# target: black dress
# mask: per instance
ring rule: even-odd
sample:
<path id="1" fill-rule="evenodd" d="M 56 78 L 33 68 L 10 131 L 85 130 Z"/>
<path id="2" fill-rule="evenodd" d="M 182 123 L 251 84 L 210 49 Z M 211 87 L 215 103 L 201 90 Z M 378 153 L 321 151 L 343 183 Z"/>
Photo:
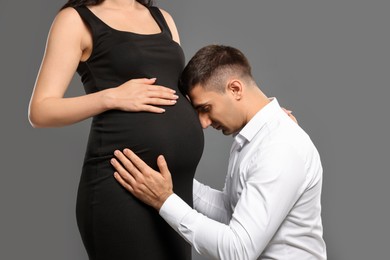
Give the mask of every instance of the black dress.
<path id="1" fill-rule="evenodd" d="M 186 98 L 182 96 L 178 88 L 178 79 L 184 65 L 184 55 L 180 45 L 173 41 L 171 33 L 163 16 L 158 8 L 149 6 L 149 11 L 161 29 L 160 33 L 146 35 L 116 30 L 110 27 L 97 17 L 86 7 L 76 7 L 77 12 L 91 31 L 93 39 L 93 50 L 90 58 L 85 62 L 80 62 L 77 70 L 81 77 L 86 93 L 93 93 L 104 89 L 116 87 L 131 79 L 138 78 L 157 78 L 156 84 L 166 86 L 176 90 L 179 98 L 175 105 L 165 107 L 166 112 L 162 114 L 143 112 L 125 112 L 117 110 L 110 110 L 94 117 L 92 123 L 78 191 L 76 212 L 78 224 L 82 239 L 91 260 L 129 260 L 136 259 L 149 260 L 180 260 L 191 259 L 191 248 L 159 215 L 154 209 L 140 202 L 117 183 L 113 176 L 114 169 L 109 162 L 116 149 L 130 148 L 148 164 L 157 169 L 156 159 L 158 155 L 163 154 L 167 161 L 173 178 L 174 192 L 192 206 L 192 186 L 194 174 L 203 150 L 204 141 L 202 129 L 195 112 Z"/>

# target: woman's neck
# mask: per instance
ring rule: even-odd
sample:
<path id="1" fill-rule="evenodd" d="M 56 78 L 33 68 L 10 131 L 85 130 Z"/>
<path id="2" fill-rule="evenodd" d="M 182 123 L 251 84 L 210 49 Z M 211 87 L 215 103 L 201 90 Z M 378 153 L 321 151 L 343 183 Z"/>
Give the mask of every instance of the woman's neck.
<path id="1" fill-rule="evenodd" d="M 139 3 L 135 0 L 105 0 L 102 4 L 104 7 L 112 9 L 133 9 Z"/>

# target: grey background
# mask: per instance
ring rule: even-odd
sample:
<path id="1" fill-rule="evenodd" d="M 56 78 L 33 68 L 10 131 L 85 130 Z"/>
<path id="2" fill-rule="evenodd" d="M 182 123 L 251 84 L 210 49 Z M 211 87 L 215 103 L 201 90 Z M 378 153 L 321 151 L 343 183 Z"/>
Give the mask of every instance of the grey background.
<path id="1" fill-rule="evenodd" d="M 171 13 L 177 23 L 187 60 L 202 46 L 212 43 L 228 44 L 240 48 L 249 57 L 257 81 L 268 96 L 276 96 L 282 105 L 293 110 L 302 127 L 309 133 L 321 154 L 324 168 L 323 197 L 323 224 L 329 259 L 388 259 L 390 224 L 389 199 L 389 118 L 387 102 L 389 97 L 390 2 L 385 0 L 293 1 L 208 1 L 160 0 L 157 4 Z M 1 112 L 0 249 L 0 259 L 35 259 L 78 260 L 87 259 L 77 229 L 75 217 L 75 198 L 88 132 L 89 120 L 72 126 L 54 129 L 33 129 L 27 121 L 27 107 L 43 53 L 48 30 L 58 8 L 63 4 L 65 0 L 8 1 L 0 0 L 0 60 Z M 225 137 L 212 130 L 207 130 L 205 151 L 196 178 L 217 188 L 222 188 L 231 138 Z M 77 75 L 68 90 L 67 96 L 84 94 Z M 203 259 L 195 254 L 194 260 Z"/>

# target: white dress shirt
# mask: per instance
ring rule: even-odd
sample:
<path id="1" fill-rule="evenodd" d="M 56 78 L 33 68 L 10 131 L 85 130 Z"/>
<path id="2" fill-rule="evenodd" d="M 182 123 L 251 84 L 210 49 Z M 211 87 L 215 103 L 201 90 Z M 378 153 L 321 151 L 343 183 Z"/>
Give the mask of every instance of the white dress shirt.
<path id="1" fill-rule="evenodd" d="M 172 227 L 192 245 L 199 254 L 215 259 L 268 259 L 287 260 L 326 259 L 326 248 L 322 235 L 321 206 L 322 167 L 318 152 L 307 134 L 285 114 L 275 98 L 260 110 L 234 138 L 231 150 L 227 175 L 223 191 L 215 190 L 194 180 L 194 210 L 175 194 L 171 195 L 163 205 L 159 213 Z"/>

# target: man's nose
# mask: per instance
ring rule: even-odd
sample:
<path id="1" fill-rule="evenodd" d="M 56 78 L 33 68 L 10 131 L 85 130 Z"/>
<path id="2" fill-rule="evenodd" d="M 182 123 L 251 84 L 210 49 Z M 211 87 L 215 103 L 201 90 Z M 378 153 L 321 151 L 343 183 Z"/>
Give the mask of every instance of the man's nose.
<path id="1" fill-rule="evenodd" d="M 200 113 L 198 114 L 199 118 L 199 119 L 203 129 L 205 129 L 209 126 L 211 125 L 211 121 L 209 117 L 205 114 Z"/>

